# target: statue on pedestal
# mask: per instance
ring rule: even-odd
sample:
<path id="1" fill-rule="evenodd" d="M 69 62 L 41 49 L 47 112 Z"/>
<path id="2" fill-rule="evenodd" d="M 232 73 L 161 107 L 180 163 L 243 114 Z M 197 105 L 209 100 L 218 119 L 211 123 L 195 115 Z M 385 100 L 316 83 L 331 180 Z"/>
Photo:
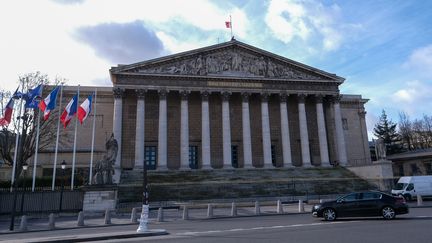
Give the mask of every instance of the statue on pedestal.
<path id="1" fill-rule="evenodd" d="M 92 179 L 93 184 L 104 185 L 109 184 L 113 184 L 112 176 L 114 173 L 114 164 L 117 156 L 118 150 L 118 145 L 117 141 L 114 137 L 113 133 L 110 138 L 106 143 L 106 153 L 103 158 L 103 159 L 97 162 L 94 169 L 95 173 Z"/>
<path id="2" fill-rule="evenodd" d="M 380 138 L 378 138 L 375 142 L 375 147 L 376 159 L 379 160 L 385 160 L 386 158 L 386 147 L 384 141 L 384 139 Z"/>

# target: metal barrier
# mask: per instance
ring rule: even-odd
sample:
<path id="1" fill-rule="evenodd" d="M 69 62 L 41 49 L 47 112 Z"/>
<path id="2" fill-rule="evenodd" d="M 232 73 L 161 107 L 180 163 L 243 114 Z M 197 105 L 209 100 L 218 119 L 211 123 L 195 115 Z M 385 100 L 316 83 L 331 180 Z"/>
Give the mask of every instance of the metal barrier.
<path id="1" fill-rule="evenodd" d="M 44 191 L 28 192 L 24 192 L 24 198 L 22 191 L 17 191 L 16 209 L 15 210 L 17 213 L 21 213 L 21 210 L 24 213 L 42 213 L 57 212 L 61 209 L 62 212 L 78 212 L 82 210 L 83 206 L 84 192 L 82 191 L 64 191 L 62 197 L 63 197 L 60 208 L 60 203 L 61 191 Z M 2 192 L 0 195 L 0 215 L 8 214 L 12 211 L 12 207 L 13 203 L 14 193 L 6 193 Z"/>

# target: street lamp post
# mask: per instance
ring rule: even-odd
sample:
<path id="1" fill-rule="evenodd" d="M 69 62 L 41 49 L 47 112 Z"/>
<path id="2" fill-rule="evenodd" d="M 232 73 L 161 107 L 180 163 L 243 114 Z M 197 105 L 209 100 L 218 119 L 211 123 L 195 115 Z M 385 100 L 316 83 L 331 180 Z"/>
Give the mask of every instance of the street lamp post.
<path id="1" fill-rule="evenodd" d="M 149 207 L 148 197 L 147 178 L 147 167 L 144 159 L 143 164 L 143 199 L 142 203 L 143 203 L 142 207 L 142 211 L 141 215 L 140 222 L 139 226 L 137 230 L 138 233 L 143 233 L 148 231 L 147 225 L 148 221 Z"/>
<path id="2" fill-rule="evenodd" d="M 21 207 L 20 212 L 21 210 L 21 215 L 23 215 L 24 201 L 24 197 L 26 190 L 26 184 L 25 186 L 26 179 L 26 175 L 28 167 L 28 165 L 25 161 L 23 165 L 22 164 L 22 169 L 24 174 L 23 183 L 23 189 L 21 201 Z"/>
<path id="3" fill-rule="evenodd" d="M 66 163 L 64 159 L 62 163 L 61 162 L 62 175 L 62 179 L 61 188 L 60 197 L 59 210 L 59 214 L 62 210 L 62 204 L 64 188 L 65 175 Z"/>

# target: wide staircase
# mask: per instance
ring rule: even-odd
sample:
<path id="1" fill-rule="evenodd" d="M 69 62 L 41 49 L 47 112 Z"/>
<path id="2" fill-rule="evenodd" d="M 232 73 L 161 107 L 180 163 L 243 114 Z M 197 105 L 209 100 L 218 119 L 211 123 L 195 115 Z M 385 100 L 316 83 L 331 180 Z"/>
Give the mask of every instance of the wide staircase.
<path id="1" fill-rule="evenodd" d="M 348 170 L 342 167 L 333 168 L 297 168 L 251 169 L 205 170 L 177 171 L 148 171 L 147 175 L 150 202 L 164 202 L 168 201 L 185 202 L 200 200 L 207 200 L 211 201 L 227 199 L 283 197 L 287 198 L 291 196 L 310 196 L 336 194 L 340 194 L 352 191 L 374 189 L 374 187 L 366 181 L 358 177 Z M 129 208 L 133 206 L 139 206 L 142 200 L 143 182 L 143 171 L 123 171 L 118 189 L 118 208 Z"/>

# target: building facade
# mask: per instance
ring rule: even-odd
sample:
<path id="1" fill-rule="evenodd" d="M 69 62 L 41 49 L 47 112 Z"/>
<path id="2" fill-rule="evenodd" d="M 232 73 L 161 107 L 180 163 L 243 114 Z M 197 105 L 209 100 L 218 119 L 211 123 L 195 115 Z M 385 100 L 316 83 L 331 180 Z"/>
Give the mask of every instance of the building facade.
<path id="1" fill-rule="evenodd" d="M 119 146 L 115 168 L 119 172 L 123 169 L 142 169 L 145 161 L 151 169 L 160 170 L 194 169 L 259 168 L 327 166 L 336 163 L 343 166 L 367 164 L 371 163 L 367 134 L 364 104 L 368 101 L 359 95 L 340 95 L 339 87 L 345 80 L 338 76 L 294 61 L 235 40 L 177 54 L 128 65 L 119 65 L 110 69 L 114 95 L 112 129 Z"/>

